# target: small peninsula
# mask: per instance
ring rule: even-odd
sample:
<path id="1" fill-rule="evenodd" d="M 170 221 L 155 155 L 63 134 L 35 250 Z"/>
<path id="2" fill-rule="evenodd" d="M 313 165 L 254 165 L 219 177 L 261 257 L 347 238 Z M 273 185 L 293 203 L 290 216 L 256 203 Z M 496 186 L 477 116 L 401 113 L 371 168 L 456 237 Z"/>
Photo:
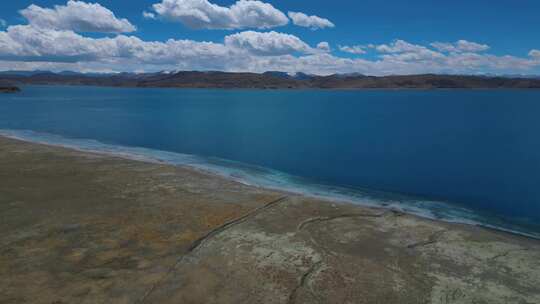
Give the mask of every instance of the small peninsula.
<path id="1" fill-rule="evenodd" d="M 16 93 L 21 91 L 20 88 L 19 88 L 15 86 L 0 86 L 0 93 Z"/>

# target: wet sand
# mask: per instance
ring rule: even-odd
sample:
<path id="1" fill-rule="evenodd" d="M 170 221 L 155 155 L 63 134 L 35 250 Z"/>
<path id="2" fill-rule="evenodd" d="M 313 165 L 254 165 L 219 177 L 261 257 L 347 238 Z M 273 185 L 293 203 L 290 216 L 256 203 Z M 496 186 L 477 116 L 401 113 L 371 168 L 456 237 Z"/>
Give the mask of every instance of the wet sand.
<path id="1" fill-rule="evenodd" d="M 30 143 L 0 137 L 0 303 L 346 303 L 540 303 L 540 241 L 472 226 L 439 222 L 391 211 L 316 200 L 310 198 L 251 187 L 186 168 L 142 162 Z"/>

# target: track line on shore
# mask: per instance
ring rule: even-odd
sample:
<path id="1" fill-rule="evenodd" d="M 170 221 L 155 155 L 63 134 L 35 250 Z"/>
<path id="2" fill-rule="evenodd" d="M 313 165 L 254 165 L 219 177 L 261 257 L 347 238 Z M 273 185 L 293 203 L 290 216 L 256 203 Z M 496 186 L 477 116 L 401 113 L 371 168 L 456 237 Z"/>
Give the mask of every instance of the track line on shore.
<path id="1" fill-rule="evenodd" d="M 394 210 L 388 210 L 381 213 L 352 213 L 344 214 L 328 217 L 320 217 L 310 218 L 302 222 L 297 226 L 297 230 L 301 230 L 306 226 L 316 222 L 320 222 L 331 221 L 338 219 L 347 218 L 353 218 L 364 217 L 379 218 L 384 216 L 390 213 L 396 213 L 396 211 Z"/>
<path id="2" fill-rule="evenodd" d="M 409 249 L 413 249 L 419 247 L 427 246 L 438 242 L 440 237 L 445 233 L 448 231 L 446 230 L 440 230 L 433 233 L 433 234 L 429 236 L 427 240 L 418 242 L 416 243 L 410 244 L 406 246 Z"/>
<path id="3" fill-rule="evenodd" d="M 156 289 L 183 261 L 186 257 L 195 251 L 203 245 L 207 240 L 220 233 L 234 226 L 244 222 L 251 217 L 255 216 L 266 210 L 271 208 L 276 205 L 288 199 L 290 196 L 283 196 L 251 211 L 240 217 L 227 222 L 213 229 L 209 232 L 203 236 L 194 241 L 189 247 L 187 252 L 180 257 L 169 269 L 164 276 L 155 283 L 143 296 L 140 300 L 135 303 L 143 304 L 147 299 Z"/>
<path id="4" fill-rule="evenodd" d="M 212 230 L 205 235 L 194 242 L 192 244 L 188 250 L 188 254 L 194 251 L 199 247 L 202 246 L 206 240 L 222 232 L 230 227 L 234 226 L 243 222 L 249 218 L 255 216 L 264 211 L 285 200 L 289 197 L 285 196 L 278 199 L 268 203 L 261 207 L 257 208 L 254 210 L 239 218 L 229 221 L 218 227 Z"/>
<path id="5" fill-rule="evenodd" d="M 494 261 L 500 258 L 506 257 L 510 254 L 516 252 L 524 251 L 528 251 L 531 249 L 529 248 L 518 248 L 520 249 L 516 249 L 508 250 L 502 253 L 497 254 L 487 260 L 492 261 Z"/>
<path id="6" fill-rule="evenodd" d="M 297 295 L 298 291 L 301 289 L 305 288 L 312 275 L 318 271 L 318 270 L 322 265 L 322 261 L 320 261 L 313 264 L 301 277 L 297 286 L 294 288 L 289 296 L 288 300 L 288 304 L 292 304 L 296 303 Z"/>

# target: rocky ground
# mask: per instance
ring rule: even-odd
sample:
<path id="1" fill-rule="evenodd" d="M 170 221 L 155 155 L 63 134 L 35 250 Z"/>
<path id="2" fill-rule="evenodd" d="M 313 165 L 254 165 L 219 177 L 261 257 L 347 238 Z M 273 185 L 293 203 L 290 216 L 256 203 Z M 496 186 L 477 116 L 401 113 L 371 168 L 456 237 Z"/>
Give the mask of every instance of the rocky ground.
<path id="1" fill-rule="evenodd" d="M 185 168 L 139 162 L 0 138 L 0 303 L 347 303 L 540 303 L 540 241 L 469 226 L 437 222 L 395 212 L 321 201 L 299 196 L 253 188 Z"/>

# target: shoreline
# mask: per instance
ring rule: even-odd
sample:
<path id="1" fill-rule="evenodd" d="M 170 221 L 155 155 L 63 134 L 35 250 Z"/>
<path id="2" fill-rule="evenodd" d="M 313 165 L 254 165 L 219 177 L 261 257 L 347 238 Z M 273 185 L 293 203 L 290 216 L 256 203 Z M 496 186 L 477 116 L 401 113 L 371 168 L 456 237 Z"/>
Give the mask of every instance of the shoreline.
<path id="1" fill-rule="evenodd" d="M 539 91 L 540 87 L 536 88 L 494 87 L 496 88 L 484 87 L 453 87 L 449 88 L 439 87 L 392 87 L 386 88 L 382 87 L 368 88 L 335 88 L 313 87 L 273 88 L 262 88 L 255 87 L 251 88 L 237 87 L 195 87 L 164 87 L 156 86 L 152 87 L 136 86 L 101 85 L 87 84 L 57 84 L 53 83 L 49 84 L 29 83 L 13 83 L 21 88 L 34 86 L 39 87 L 88 87 L 120 89 L 157 89 L 180 90 L 215 90 L 232 91 L 236 90 L 241 91 L 507 91 Z"/>
<path id="2" fill-rule="evenodd" d="M 389 203 L 375 203 L 366 201 L 373 199 L 367 197 L 354 199 L 346 196 L 346 194 L 315 194 L 307 192 L 293 186 L 287 190 L 284 186 L 259 185 L 249 181 L 242 177 L 227 173 L 215 168 L 205 167 L 195 164 L 176 164 L 172 162 L 147 155 L 139 154 L 130 151 L 126 152 L 106 151 L 82 147 L 76 144 L 56 143 L 49 142 L 36 139 L 25 138 L 24 136 L 9 134 L 10 130 L 0 130 L 0 138 L 6 138 L 32 144 L 48 146 L 71 150 L 83 153 L 89 153 L 127 160 L 151 163 L 155 164 L 179 167 L 189 171 L 232 182 L 238 183 L 256 189 L 291 195 L 299 195 L 309 199 L 336 204 L 344 204 L 364 208 L 379 210 L 387 210 L 401 213 L 421 219 L 450 224 L 461 225 L 489 230 L 518 237 L 522 237 L 534 240 L 540 240 L 540 235 L 530 232 L 525 232 L 468 219 L 465 218 L 447 219 L 431 214 L 429 209 L 407 210 L 408 206 L 400 206 L 397 202 Z M 461 209 L 461 206 L 454 206 L 450 203 L 439 201 L 434 201 L 442 203 L 448 204 L 450 208 Z M 382 194 L 395 195 L 402 195 L 397 193 L 387 193 L 383 191 L 373 191 L 373 193 L 378 192 Z M 131 147 L 103 144 L 107 146 L 129 149 Z M 174 152 L 160 151 L 144 148 L 142 149 L 173 154 L 179 154 Z M 466 210 L 473 215 L 477 215 L 471 210 Z M 182 155 L 188 157 L 198 157 L 193 155 Z M 406 197 L 413 197 L 408 195 L 404 195 Z M 348 188 L 342 188 L 344 190 L 348 190 Z M 132 149 L 141 149 L 136 147 Z M 339 186 L 335 189 L 341 189 Z"/>
<path id="3" fill-rule="evenodd" d="M 249 186 L 192 168 L 137 160 L 0 137 L 0 228 L 3 232 L 0 236 L 0 302 L 51 304 L 56 303 L 290 303 L 292 298 L 297 303 L 387 303 L 412 304 L 423 303 L 446 304 L 449 298 L 457 303 L 535 303 L 540 301 L 540 241 L 469 225 L 448 223 L 378 208 L 336 203 Z"/>

